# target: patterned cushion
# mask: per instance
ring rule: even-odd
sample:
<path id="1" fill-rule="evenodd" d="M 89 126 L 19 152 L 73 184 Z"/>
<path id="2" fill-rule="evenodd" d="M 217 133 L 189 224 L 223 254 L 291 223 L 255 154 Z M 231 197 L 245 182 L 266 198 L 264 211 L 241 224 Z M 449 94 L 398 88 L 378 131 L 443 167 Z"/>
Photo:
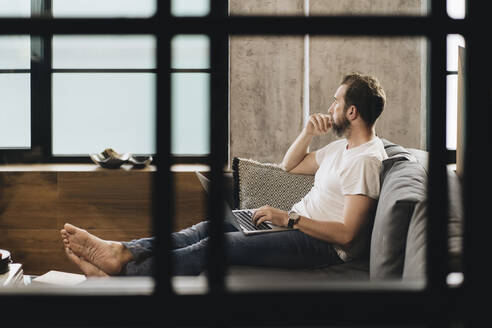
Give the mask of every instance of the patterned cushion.
<path id="1" fill-rule="evenodd" d="M 244 209 L 252 209 L 267 205 L 287 211 L 307 194 L 314 184 L 314 176 L 308 175 L 293 174 L 284 171 L 278 164 L 262 163 L 249 159 L 239 158 L 235 157 L 233 161 L 235 208 Z"/>

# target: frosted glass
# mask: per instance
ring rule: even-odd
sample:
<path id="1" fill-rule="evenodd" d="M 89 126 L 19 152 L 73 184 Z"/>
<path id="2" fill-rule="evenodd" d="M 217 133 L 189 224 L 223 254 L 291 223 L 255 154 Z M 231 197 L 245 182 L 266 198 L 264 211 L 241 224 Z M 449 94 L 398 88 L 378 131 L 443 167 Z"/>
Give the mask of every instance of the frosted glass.
<path id="1" fill-rule="evenodd" d="M 30 148 L 31 144 L 30 123 L 30 74 L 0 74 L 0 148 Z"/>
<path id="2" fill-rule="evenodd" d="M 18 36 L 0 36 L 0 69 L 30 69 L 30 37 L 25 35 L 20 35 Z"/>
<path id="3" fill-rule="evenodd" d="M 209 74 L 203 73 L 174 73 L 171 75 L 172 91 L 172 110 L 171 133 L 172 137 L 171 153 L 178 155 L 206 155 L 210 153 L 209 138 L 210 113 L 209 96 L 209 90 L 210 78 Z"/>
<path id="4" fill-rule="evenodd" d="M 463 36 L 458 34 L 449 34 L 447 37 L 447 70 L 450 71 L 457 71 L 458 69 L 458 46 L 466 47 L 465 46 L 465 40 Z"/>
<path id="5" fill-rule="evenodd" d="M 461 19 L 465 18 L 466 11 L 465 0 L 447 0 L 447 10 L 448 16 L 454 19 Z"/>
<path id="6" fill-rule="evenodd" d="M 53 0 L 53 13 L 54 17 L 149 17 L 155 14 L 157 6 L 156 0 Z"/>
<path id="7" fill-rule="evenodd" d="M 447 75 L 447 106 L 446 104 L 447 111 L 447 117 L 446 132 L 447 130 L 446 139 L 446 145 L 447 149 L 455 150 L 457 142 L 457 120 L 458 92 L 458 88 L 457 75 Z"/>
<path id="8" fill-rule="evenodd" d="M 109 74 L 89 73 L 83 74 L 55 73 L 53 77 L 53 114 L 52 118 L 53 142 L 53 155 L 84 155 L 100 152 L 109 147 L 120 153 L 129 152 L 135 154 L 152 154 L 156 152 L 155 137 L 156 112 L 155 103 L 156 92 L 155 87 L 156 79 L 154 74 L 148 73 L 116 74 Z"/>
<path id="9" fill-rule="evenodd" d="M 171 46 L 172 48 L 172 61 L 171 68 L 187 68 L 204 69 L 210 67 L 209 50 L 210 46 L 210 42 L 208 37 L 204 35 L 178 35 L 173 38 Z"/>
<path id="10" fill-rule="evenodd" d="M 154 36 L 145 35 L 143 36 L 54 36 L 53 41 L 53 67 L 58 69 L 63 68 L 104 68 L 108 69 L 115 68 L 142 68 L 147 69 L 156 67 L 156 40 Z"/>
<path id="11" fill-rule="evenodd" d="M 171 0 L 171 11 L 172 15 L 177 16 L 203 16 L 207 15 L 210 11 L 210 0 Z"/>
<path id="12" fill-rule="evenodd" d="M 31 0 L 0 0 L 0 17 L 19 17 L 26 18 L 31 16 Z"/>

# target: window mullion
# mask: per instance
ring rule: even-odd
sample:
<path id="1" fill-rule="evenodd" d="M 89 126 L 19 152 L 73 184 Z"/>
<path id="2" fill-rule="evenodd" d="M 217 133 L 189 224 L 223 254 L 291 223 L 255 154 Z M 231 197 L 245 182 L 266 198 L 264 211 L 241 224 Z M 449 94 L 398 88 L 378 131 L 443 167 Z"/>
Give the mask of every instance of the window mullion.
<path id="1" fill-rule="evenodd" d="M 44 35 L 31 35 L 31 148 L 31 157 L 35 157 L 42 161 L 48 161 L 51 157 L 51 54 L 51 35 Z M 31 17 L 42 16 L 51 16 L 51 0 L 31 0 Z"/>

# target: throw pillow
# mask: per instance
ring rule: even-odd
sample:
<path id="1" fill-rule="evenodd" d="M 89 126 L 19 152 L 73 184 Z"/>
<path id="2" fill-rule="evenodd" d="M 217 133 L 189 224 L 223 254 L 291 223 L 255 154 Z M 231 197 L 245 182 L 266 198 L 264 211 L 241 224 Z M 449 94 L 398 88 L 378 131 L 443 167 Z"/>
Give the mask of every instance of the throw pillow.
<path id="1" fill-rule="evenodd" d="M 252 209 L 267 205 L 283 210 L 287 211 L 307 194 L 314 184 L 314 176 L 308 175 L 293 174 L 284 171 L 278 164 L 262 163 L 249 159 L 239 158 L 235 157 L 233 163 L 234 183 L 235 207 L 241 209 Z"/>

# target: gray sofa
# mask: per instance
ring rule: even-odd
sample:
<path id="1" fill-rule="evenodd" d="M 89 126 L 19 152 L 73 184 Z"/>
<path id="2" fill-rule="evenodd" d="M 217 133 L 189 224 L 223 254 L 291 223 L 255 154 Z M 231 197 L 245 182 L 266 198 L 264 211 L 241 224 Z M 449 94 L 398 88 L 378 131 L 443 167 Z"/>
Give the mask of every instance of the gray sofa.
<path id="1" fill-rule="evenodd" d="M 328 267 L 305 270 L 311 274 L 323 275 L 332 280 L 368 280 L 389 279 L 418 280 L 426 275 L 426 235 L 427 205 L 426 186 L 428 178 L 428 152 L 415 149 L 407 149 L 383 139 L 388 158 L 384 161 L 381 176 L 381 192 L 372 226 L 372 232 L 367 256 L 353 261 Z M 235 158 L 233 164 L 233 172 L 227 180 L 232 191 L 228 200 L 234 208 L 256 208 L 266 204 L 286 210 L 306 194 L 315 179 L 311 176 L 293 174 L 285 172 L 276 164 L 261 163 L 250 159 Z M 450 272 L 461 271 L 462 227 L 461 187 L 459 179 L 453 170 L 448 169 L 449 201 L 449 236 Z M 232 267 L 229 272 L 234 275 L 265 271 L 286 271 L 281 269 L 268 268 Z"/>

